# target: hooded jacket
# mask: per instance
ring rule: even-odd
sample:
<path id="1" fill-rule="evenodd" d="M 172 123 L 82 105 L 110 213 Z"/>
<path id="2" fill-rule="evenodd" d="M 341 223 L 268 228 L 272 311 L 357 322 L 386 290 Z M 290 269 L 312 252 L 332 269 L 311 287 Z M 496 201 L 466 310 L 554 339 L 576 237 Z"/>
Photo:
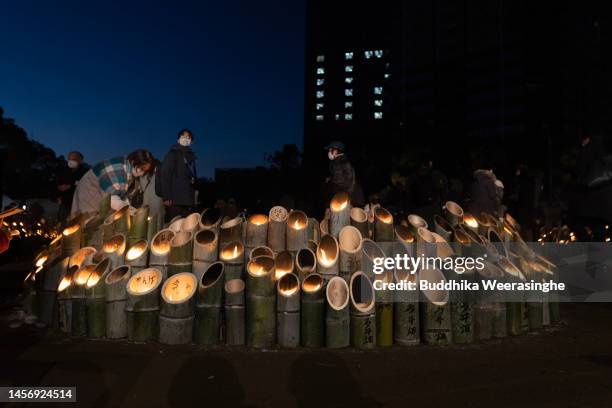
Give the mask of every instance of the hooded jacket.
<path id="1" fill-rule="evenodd" d="M 161 195 L 164 201 L 171 200 L 173 205 L 184 206 L 195 206 L 195 182 L 197 179 L 195 164 L 196 157 L 190 147 L 183 146 L 177 143 L 170 148 L 163 161 L 161 168 Z"/>

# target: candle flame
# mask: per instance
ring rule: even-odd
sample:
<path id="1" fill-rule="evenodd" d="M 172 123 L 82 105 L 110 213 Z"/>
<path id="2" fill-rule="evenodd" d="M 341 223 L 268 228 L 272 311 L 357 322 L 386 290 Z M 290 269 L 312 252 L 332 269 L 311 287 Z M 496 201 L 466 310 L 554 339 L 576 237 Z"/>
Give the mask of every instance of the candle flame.
<path id="1" fill-rule="evenodd" d="M 325 266 L 331 266 L 333 263 L 334 259 L 330 259 L 323 248 L 320 248 L 320 262 Z"/>
<path id="2" fill-rule="evenodd" d="M 71 283 L 71 278 L 67 276 L 64 276 L 60 282 L 60 283 L 58 286 L 58 292 L 62 292 L 63 291 L 69 287 Z"/>
<path id="3" fill-rule="evenodd" d="M 229 246 L 224 249 L 221 254 L 221 258 L 224 260 L 230 260 L 238 258 L 242 251 L 239 251 L 239 246 L 238 244 L 234 244 L 231 248 Z"/>
<path id="4" fill-rule="evenodd" d="M 258 215 L 253 215 L 250 219 L 250 223 L 257 226 L 266 224 L 268 221 L 268 217 L 262 214 L 256 214 Z"/>
<path id="5" fill-rule="evenodd" d="M 478 228 L 478 222 L 475 217 L 470 214 L 466 214 L 464 217 L 464 221 L 467 226 L 471 228 Z"/>
<path id="6" fill-rule="evenodd" d="M 292 227 L 293 229 L 300 230 L 304 228 L 304 224 L 300 223 L 299 220 L 297 220 L 293 223 Z"/>

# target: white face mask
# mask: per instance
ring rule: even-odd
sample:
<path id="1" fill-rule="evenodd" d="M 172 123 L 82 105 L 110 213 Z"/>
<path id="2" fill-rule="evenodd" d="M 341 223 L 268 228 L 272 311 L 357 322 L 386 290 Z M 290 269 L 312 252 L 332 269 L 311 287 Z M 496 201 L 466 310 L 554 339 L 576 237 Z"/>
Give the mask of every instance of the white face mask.
<path id="1" fill-rule="evenodd" d="M 75 160 L 68 160 L 67 163 L 68 167 L 72 169 L 74 169 L 78 168 L 79 164 L 79 162 Z"/>
<path id="2" fill-rule="evenodd" d="M 179 144 L 185 147 L 187 147 L 191 145 L 191 138 L 188 136 L 181 136 L 179 139 Z"/>
<path id="3" fill-rule="evenodd" d="M 328 151 L 328 156 L 329 160 L 333 160 L 335 159 L 335 155 L 332 153 L 334 152 Z"/>
<path id="4" fill-rule="evenodd" d="M 132 172 L 133 176 L 135 177 L 139 177 L 143 176 L 145 172 L 142 169 L 138 168 L 134 168 Z"/>

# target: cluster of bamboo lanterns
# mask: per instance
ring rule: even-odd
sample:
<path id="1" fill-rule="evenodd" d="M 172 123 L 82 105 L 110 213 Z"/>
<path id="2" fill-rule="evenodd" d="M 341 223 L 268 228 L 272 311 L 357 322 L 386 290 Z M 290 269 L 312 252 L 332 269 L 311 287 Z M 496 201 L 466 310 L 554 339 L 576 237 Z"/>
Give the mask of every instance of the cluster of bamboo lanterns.
<path id="1" fill-rule="evenodd" d="M 233 241 L 224 246 L 219 255 L 219 259 L 225 264 L 225 279 L 226 281 L 234 279 L 243 279 L 244 259 L 244 247 L 240 241 Z"/>

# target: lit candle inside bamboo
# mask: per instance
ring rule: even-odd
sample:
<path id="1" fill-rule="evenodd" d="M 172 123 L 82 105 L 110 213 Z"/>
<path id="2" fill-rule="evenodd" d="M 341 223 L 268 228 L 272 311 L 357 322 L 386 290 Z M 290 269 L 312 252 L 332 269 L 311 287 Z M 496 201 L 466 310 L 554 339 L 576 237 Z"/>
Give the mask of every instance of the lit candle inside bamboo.
<path id="1" fill-rule="evenodd" d="M 375 216 L 373 228 L 373 236 L 375 241 L 380 242 L 390 242 L 394 240 L 393 216 L 389 211 L 384 208 L 380 207 L 375 210 Z"/>
<path id="2" fill-rule="evenodd" d="M 44 265 L 48 258 L 48 256 L 46 255 L 42 255 L 36 260 L 35 265 L 36 267 L 40 267 Z"/>
<path id="3" fill-rule="evenodd" d="M 235 261 L 243 258 L 243 253 L 244 249 L 243 245 L 239 242 L 232 242 L 225 246 L 222 250 L 220 256 L 221 260 L 226 261 Z"/>
<path id="4" fill-rule="evenodd" d="M 139 272 L 131 277 L 128 284 L 128 287 L 131 292 L 135 294 L 143 294 L 155 288 L 161 279 L 161 274 L 158 269 L 150 268 Z"/>
<path id="5" fill-rule="evenodd" d="M 268 216 L 263 214 L 254 214 L 249 217 L 246 225 L 245 246 L 248 254 L 256 247 L 262 246 L 267 244 L 268 226 Z"/>
<path id="6" fill-rule="evenodd" d="M 275 280 L 279 280 L 285 275 L 293 272 L 294 262 L 293 255 L 288 251 L 281 251 L 275 258 Z"/>
<path id="7" fill-rule="evenodd" d="M 190 297 L 194 294 L 196 286 L 194 275 L 185 273 L 186 274 L 178 274 L 168 279 L 168 283 L 165 284 L 163 292 L 165 300 L 178 303 Z"/>
<path id="8" fill-rule="evenodd" d="M 330 217 L 328 222 L 329 224 L 329 233 L 337 239 L 342 228 L 350 224 L 350 199 L 348 193 L 344 192 L 340 192 L 334 195 L 330 203 Z"/>
<path id="9" fill-rule="evenodd" d="M 226 282 L 233 279 L 243 279 L 242 273 L 244 266 L 244 246 L 239 241 L 229 242 L 221 251 L 220 256 L 221 261 L 223 261 L 225 268 L 224 278 Z"/>
<path id="10" fill-rule="evenodd" d="M 339 246 L 336 239 L 330 235 L 324 235 L 322 238 L 316 253 L 317 257 L 317 271 L 326 281 L 339 274 L 339 267 L 338 263 L 339 255 Z"/>
<path id="11" fill-rule="evenodd" d="M 466 213 L 464 216 L 463 224 L 468 228 L 477 234 L 478 234 L 479 230 L 479 224 L 477 220 L 472 214 Z"/>
<path id="12" fill-rule="evenodd" d="M 293 252 L 296 252 L 307 246 L 308 236 L 308 232 L 306 228 L 308 224 L 308 219 L 305 213 L 301 211 L 293 210 L 289 215 L 287 219 L 286 244 L 286 249 Z"/>

